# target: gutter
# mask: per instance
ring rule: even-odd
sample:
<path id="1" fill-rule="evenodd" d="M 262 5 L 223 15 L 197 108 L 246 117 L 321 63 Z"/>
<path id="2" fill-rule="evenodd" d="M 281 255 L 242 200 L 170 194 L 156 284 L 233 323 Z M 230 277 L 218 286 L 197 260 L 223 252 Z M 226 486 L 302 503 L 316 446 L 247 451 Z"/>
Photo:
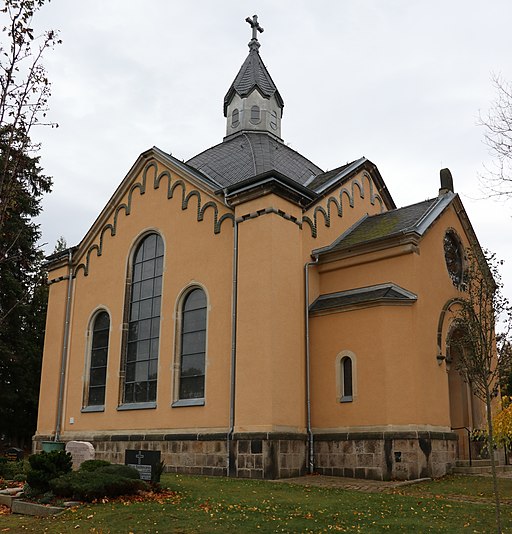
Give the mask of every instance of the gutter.
<path id="1" fill-rule="evenodd" d="M 309 474 L 313 474 L 314 470 L 314 438 L 311 425 L 311 404 L 310 371 L 310 346 L 309 323 L 309 267 L 318 264 L 318 256 L 312 256 L 314 261 L 305 263 L 304 267 L 305 277 L 305 304 L 304 308 L 305 320 L 305 340 L 306 390 L 307 425 L 308 445 L 308 456 L 306 460 Z"/>
<path id="2" fill-rule="evenodd" d="M 66 307 L 65 316 L 64 333 L 62 351 L 59 385 L 59 390 L 56 420 L 54 442 L 60 441 L 60 436 L 62 424 L 65 379 L 69 347 L 70 320 L 73 284 L 72 261 L 73 250 L 69 248 L 68 255 L 68 281 Z"/>
<path id="3" fill-rule="evenodd" d="M 238 275 L 238 222 L 235 217 L 234 222 L 234 237 L 233 260 L 232 296 L 232 327 L 231 350 L 231 368 L 230 391 L 229 424 L 229 430 L 227 436 L 227 470 L 226 475 L 229 476 L 231 468 L 230 457 L 230 445 L 233 439 L 235 420 L 235 404 L 236 382 L 236 347 L 237 325 L 237 297 Z"/>

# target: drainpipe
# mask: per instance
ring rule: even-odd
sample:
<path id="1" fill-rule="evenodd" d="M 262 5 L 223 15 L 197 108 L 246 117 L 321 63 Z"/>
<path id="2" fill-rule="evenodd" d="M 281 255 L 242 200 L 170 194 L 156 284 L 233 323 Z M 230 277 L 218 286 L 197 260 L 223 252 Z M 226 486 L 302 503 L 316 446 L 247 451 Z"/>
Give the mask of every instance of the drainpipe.
<path id="1" fill-rule="evenodd" d="M 64 332 L 61 363 L 59 385 L 59 392 L 57 410 L 56 424 L 54 440 L 56 442 L 60 440 L 64 395 L 65 378 L 68 355 L 69 341 L 71 307 L 73 283 L 72 266 L 72 250 L 68 249 L 68 279 L 67 296 L 65 316 Z"/>
<path id="2" fill-rule="evenodd" d="M 314 470 L 314 463 L 313 434 L 311 426 L 311 405 L 310 382 L 310 347 L 309 324 L 309 267 L 318 264 L 318 256 L 314 257 L 312 262 L 306 262 L 304 267 L 305 275 L 305 304 L 304 308 L 305 320 L 305 342 L 306 364 L 306 394 L 308 447 L 309 452 L 307 461 L 308 471 L 311 475 Z"/>
<path id="3" fill-rule="evenodd" d="M 230 470 L 230 443 L 233 437 L 235 420 L 235 398 L 236 376 L 236 346 L 237 324 L 237 296 L 238 274 L 238 222 L 235 218 L 234 225 L 234 238 L 233 261 L 232 297 L 232 327 L 231 350 L 231 371 L 230 394 L 229 429 L 227 436 L 227 476 L 229 476 Z"/>

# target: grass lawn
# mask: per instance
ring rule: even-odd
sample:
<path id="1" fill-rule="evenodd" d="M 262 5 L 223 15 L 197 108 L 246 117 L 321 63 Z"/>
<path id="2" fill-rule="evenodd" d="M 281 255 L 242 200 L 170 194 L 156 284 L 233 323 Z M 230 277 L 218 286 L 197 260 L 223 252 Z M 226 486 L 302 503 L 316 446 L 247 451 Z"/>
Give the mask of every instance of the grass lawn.
<path id="1" fill-rule="evenodd" d="M 0 532 L 47 532 L 52 534 L 72 532 L 117 533 L 179 533 L 210 532 L 235 533 L 270 532 L 413 532 L 420 534 L 428 532 L 481 533 L 494 531 L 494 509 L 489 499 L 492 495 L 491 479 L 482 477 L 447 477 L 441 480 L 404 487 L 392 494 L 379 494 L 261 481 L 253 481 L 215 477 L 187 477 L 167 474 L 162 478 L 163 484 L 176 491 L 176 495 L 160 501 L 138 502 L 117 502 L 82 506 L 51 519 L 40 519 L 15 515 L 0 516 Z M 504 532 L 512 531 L 512 505 L 503 505 Z M 512 480 L 501 480 L 502 498 L 512 503 Z M 461 497 L 482 502 L 462 502 Z"/>

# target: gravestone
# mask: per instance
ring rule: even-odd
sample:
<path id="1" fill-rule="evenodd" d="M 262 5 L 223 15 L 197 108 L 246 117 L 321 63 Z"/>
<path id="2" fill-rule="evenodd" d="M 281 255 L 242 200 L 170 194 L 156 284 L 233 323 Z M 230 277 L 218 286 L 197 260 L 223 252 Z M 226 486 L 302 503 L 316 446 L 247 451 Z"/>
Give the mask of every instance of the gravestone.
<path id="1" fill-rule="evenodd" d="M 93 446 L 90 442 L 80 441 L 69 441 L 66 445 L 65 450 L 71 454 L 73 462 L 73 469 L 78 469 L 83 462 L 87 460 L 92 460 L 95 456 L 95 450 Z"/>
<path id="2" fill-rule="evenodd" d="M 161 451 L 135 450 L 126 449 L 125 452 L 125 465 L 127 465 L 138 470 L 141 480 L 159 482 L 160 474 Z"/>
<path id="3" fill-rule="evenodd" d="M 4 457 L 9 461 L 20 461 L 24 459 L 24 454 L 23 450 L 15 447 L 11 447 L 4 452 Z"/>

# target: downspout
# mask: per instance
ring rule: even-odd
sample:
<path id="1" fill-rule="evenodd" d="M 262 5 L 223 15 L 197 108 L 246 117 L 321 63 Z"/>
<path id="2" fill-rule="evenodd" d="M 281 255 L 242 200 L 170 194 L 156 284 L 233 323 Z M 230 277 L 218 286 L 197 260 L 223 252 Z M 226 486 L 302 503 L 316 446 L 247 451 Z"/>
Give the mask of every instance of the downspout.
<path id="1" fill-rule="evenodd" d="M 237 314 L 237 297 L 238 275 L 238 222 L 235 217 L 234 224 L 234 237 L 233 260 L 232 295 L 232 327 L 231 350 L 231 367 L 230 396 L 229 429 L 227 436 L 227 470 L 226 475 L 229 476 L 231 467 L 230 462 L 230 443 L 233 437 L 235 420 L 235 399 L 236 377 L 236 358 Z"/>
<path id="2" fill-rule="evenodd" d="M 68 355 L 69 342 L 70 322 L 71 307 L 73 283 L 72 262 L 72 249 L 68 249 L 68 279 L 67 296 L 65 316 L 64 332 L 61 363 L 59 385 L 59 392 L 57 410 L 56 423 L 54 441 L 60 441 L 64 395 L 65 378 Z"/>
<path id="3" fill-rule="evenodd" d="M 307 418 L 308 451 L 308 460 L 307 458 L 308 471 L 311 475 L 314 471 L 314 448 L 313 434 L 311 426 L 311 404 L 310 381 L 310 346 L 309 323 L 309 267 L 318 264 L 318 256 L 316 256 L 312 262 L 306 262 L 304 267 L 305 273 L 305 304 L 304 308 L 305 320 L 305 343 L 306 365 L 306 396 Z"/>

